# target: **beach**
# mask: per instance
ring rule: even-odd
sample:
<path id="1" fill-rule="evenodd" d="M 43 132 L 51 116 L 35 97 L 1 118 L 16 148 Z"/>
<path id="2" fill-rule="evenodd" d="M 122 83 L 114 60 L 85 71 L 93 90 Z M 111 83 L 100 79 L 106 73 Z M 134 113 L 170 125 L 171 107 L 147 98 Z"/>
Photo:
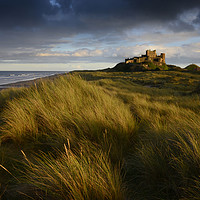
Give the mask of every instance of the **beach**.
<path id="1" fill-rule="evenodd" d="M 39 81 L 47 79 L 52 79 L 52 80 L 59 76 L 66 74 L 63 72 L 59 74 L 55 74 L 48 76 L 42 77 L 29 80 L 20 81 L 12 83 L 4 84 L 0 84 L 0 90 L 9 88 L 24 87 L 30 87 L 30 86 L 38 83 Z"/>

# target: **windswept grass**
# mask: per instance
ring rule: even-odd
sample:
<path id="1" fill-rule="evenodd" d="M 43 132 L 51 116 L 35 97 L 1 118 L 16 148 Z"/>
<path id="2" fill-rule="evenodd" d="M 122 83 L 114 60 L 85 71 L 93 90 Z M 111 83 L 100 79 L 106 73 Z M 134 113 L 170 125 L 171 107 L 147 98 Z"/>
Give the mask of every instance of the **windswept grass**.
<path id="1" fill-rule="evenodd" d="M 129 157 L 126 161 L 126 168 L 127 174 L 126 179 L 133 197 L 137 199 L 198 199 L 199 195 L 198 190 L 200 190 L 198 185 L 199 181 L 200 157 L 200 134 L 200 123 L 199 109 L 200 104 L 198 95 L 191 94 L 189 93 L 195 89 L 196 85 L 192 88 L 186 93 L 189 95 L 183 94 L 181 90 L 174 88 L 170 90 L 166 89 L 161 89 L 136 85 L 129 80 L 125 81 L 125 77 L 121 79 L 114 77 L 119 75 L 114 73 L 113 79 L 101 79 L 97 81 L 99 85 L 107 89 L 130 106 L 133 114 L 138 120 L 138 141 L 133 151 L 130 151 Z M 181 82 L 176 82 L 177 85 Z"/>
<path id="2" fill-rule="evenodd" d="M 29 184 L 33 185 L 42 190 L 46 192 L 46 196 L 57 199 L 76 199 L 80 200 L 89 199 L 111 199 L 115 200 L 124 199 L 125 190 L 124 190 L 119 169 L 113 167 L 107 155 L 93 145 L 91 144 L 82 144 L 79 148 L 79 150 L 73 153 L 70 148 L 65 148 L 65 153 L 61 153 L 57 159 L 50 155 L 42 154 L 38 157 L 34 158 L 37 164 L 32 163 L 26 157 L 27 163 L 26 171 L 24 173 L 26 183 L 28 179 Z"/>
<path id="3" fill-rule="evenodd" d="M 27 89 L 25 88 L 21 87 L 23 88 L 14 88 L 4 89 L 0 91 L 0 110 L 2 110 L 2 109 L 6 104 L 9 101 L 15 98 L 16 98 L 22 94 Z"/>
<path id="4" fill-rule="evenodd" d="M 200 199 L 199 191 L 200 175 L 200 100 L 197 91 L 200 79 L 198 74 L 175 72 L 116 73 L 89 72 L 85 73 L 79 73 L 87 82 L 76 76 L 63 76 L 52 81 L 45 81 L 23 91 L 17 97 L 4 101 L 6 105 L 1 113 L 1 119 L 2 123 L 0 136 L 1 142 L 0 150 L 1 164 L 10 171 L 15 164 L 15 168 L 12 172 L 19 180 L 23 171 L 23 182 L 27 187 L 34 186 L 39 193 L 39 198 L 50 199 L 144 199 L 165 199 L 169 200 L 176 199 Z M 3 196 L 7 197 L 10 190 L 8 176 L 4 175 L 5 183 L 0 181 Z M 21 148 L 25 152 L 24 157 L 19 153 Z M 18 167 L 12 159 L 17 157 Z M 26 194 L 33 198 L 37 197 L 30 193 Z M 11 153 L 13 147 L 16 151 Z M 2 168 L 0 174 L 4 174 Z M 68 146 L 63 148 L 64 143 Z"/>
<path id="5" fill-rule="evenodd" d="M 110 147 L 114 153 L 119 152 L 126 147 L 135 133 L 136 124 L 128 106 L 121 101 L 106 92 L 102 89 L 93 85 L 87 83 L 79 78 L 67 76 L 69 77 L 61 77 L 53 82 L 44 82 L 37 86 L 30 88 L 26 94 L 26 98 L 23 97 L 15 100 L 8 103 L 7 108 L 4 110 L 3 115 L 4 124 L 1 129 L 2 130 L 1 141 L 12 140 L 17 143 L 25 143 L 27 140 L 32 141 L 41 141 L 46 138 L 53 142 L 53 140 L 64 141 L 69 138 L 73 145 L 80 138 L 86 138 L 105 146 L 105 139 L 109 141 L 109 146 L 105 147 L 108 151 Z"/>

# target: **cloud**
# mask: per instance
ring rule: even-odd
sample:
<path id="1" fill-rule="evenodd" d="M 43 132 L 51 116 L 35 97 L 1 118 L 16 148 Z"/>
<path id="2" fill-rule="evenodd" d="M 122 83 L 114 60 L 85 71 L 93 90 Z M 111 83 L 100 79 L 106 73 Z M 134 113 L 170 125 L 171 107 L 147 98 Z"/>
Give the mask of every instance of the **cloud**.
<path id="1" fill-rule="evenodd" d="M 51 13 L 53 10 L 53 6 L 51 6 L 48 0 L 41 0 L 43 1 L 37 0 L 28 0 L 30 1 L 24 0 L 1 0 L 0 3 L 0 18 L 1 18 L 0 22 L 1 26 L 8 27 L 15 27 L 19 26 L 28 27 L 38 25 L 42 23 L 43 21 L 43 14 L 47 13 Z"/>
<path id="2" fill-rule="evenodd" d="M 63 57 L 67 56 L 65 57 L 71 56 L 69 54 L 59 53 L 38 53 L 40 54 L 36 54 L 36 56 L 41 57 L 62 57 L 65 56 Z"/>
<path id="3" fill-rule="evenodd" d="M 104 31 L 109 28 L 117 30 L 123 28 L 128 28 L 133 27 L 142 23 L 164 23 L 171 22 L 176 20 L 180 21 L 179 16 L 185 12 L 200 7 L 200 1 L 194 0 L 184 0 L 180 1 L 168 0 L 163 0 L 161 3 L 160 0 L 108 0 L 106 1 L 92 0 L 23 0 L 0 0 L 0 23 L 2 27 L 12 28 L 21 27 L 25 28 L 30 27 L 51 28 L 56 27 L 63 30 L 70 29 L 74 31 L 82 30 L 85 31 L 89 30 L 94 31 L 104 29 Z M 188 28 L 185 24 L 189 23 L 186 20 L 182 26 Z M 195 18 L 194 21 L 198 22 L 198 18 Z"/>
<path id="4" fill-rule="evenodd" d="M 51 52 L 45 53 L 40 53 L 36 54 L 36 56 L 41 57 L 94 57 L 101 56 L 103 55 L 103 51 L 99 49 L 92 50 L 84 48 L 85 49 L 79 49 L 75 51 L 71 51 L 70 53 L 70 51 L 63 53 L 58 53 L 60 52 L 55 53 Z"/>
<path id="5" fill-rule="evenodd" d="M 166 57 L 167 63 L 171 63 L 175 64 L 186 63 L 188 64 L 193 62 L 200 63 L 200 43 L 189 43 L 191 44 L 186 44 L 179 46 L 174 45 L 170 46 L 163 44 L 152 45 L 148 44 L 129 46 L 107 47 L 99 49 L 93 49 L 93 50 L 85 48 L 83 49 L 79 49 L 72 51 L 61 52 L 57 51 L 52 51 L 52 49 L 47 49 L 43 51 L 41 49 L 38 53 L 32 52 L 17 52 L 9 58 L 9 62 L 2 59 L 0 60 L 1 64 L 6 62 L 9 63 L 15 62 L 30 63 L 76 63 L 76 62 L 83 63 L 97 63 L 110 62 L 114 63 L 123 62 L 125 58 L 136 56 L 141 56 L 139 55 L 145 54 L 147 48 L 152 50 L 156 49 L 158 54 L 162 53 L 162 52 L 166 53 Z M 20 61 L 23 56 L 24 59 Z"/>
<path id="6" fill-rule="evenodd" d="M 197 60 L 199 56 L 198 47 L 193 44 L 189 46 L 183 46 L 185 40 L 189 40 L 200 36 L 199 30 L 200 24 L 200 0 L 176 0 L 108 0 L 104 1 L 96 0 L 0 0 L 0 42 L 1 46 L 0 53 L 0 62 L 13 61 L 24 63 L 27 62 L 34 63 L 69 63 L 77 61 L 84 62 L 88 61 L 93 62 L 120 62 L 126 57 L 142 54 L 148 48 L 153 48 L 166 52 L 171 60 L 173 55 L 182 56 L 186 56 L 186 60 L 189 60 L 189 55 Z M 185 53 L 187 49 L 191 49 L 192 54 Z M 174 43 L 180 42 L 179 45 Z"/>

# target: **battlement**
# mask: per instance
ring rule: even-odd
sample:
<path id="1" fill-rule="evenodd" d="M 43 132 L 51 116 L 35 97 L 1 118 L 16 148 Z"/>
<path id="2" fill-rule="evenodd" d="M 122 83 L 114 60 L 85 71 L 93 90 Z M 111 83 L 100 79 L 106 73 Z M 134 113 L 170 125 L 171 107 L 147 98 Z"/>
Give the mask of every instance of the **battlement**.
<path id="1" fill-rule="evenodd" d="M 139 64 L 151 62 L 158 66 L 160 66 L 164 64 L 165 64 L 165 53 L 161 53 L 161 55 L 157 55 L 156 50 L 150 51 L 152 50 L 146 50 L 146 55 L 143 55 L 139 57 L 136 57 L 125 59 L 125 62 L 126 64 L 131 63 L 135 63 Z"/>
<path id="2" fill-rule="evenodd" d="M 152 57 L 153 58 L 157 56 L 156 51 L 157 50 L 150 51 L 152 50 L 146 50 L 146 56 L 148 57 Z"/>

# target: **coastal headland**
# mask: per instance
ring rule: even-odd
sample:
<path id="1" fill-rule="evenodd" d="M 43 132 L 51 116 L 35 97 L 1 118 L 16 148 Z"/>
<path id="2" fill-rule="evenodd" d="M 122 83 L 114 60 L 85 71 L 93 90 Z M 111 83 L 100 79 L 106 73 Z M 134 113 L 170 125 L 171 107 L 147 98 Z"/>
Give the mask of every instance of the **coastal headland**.
<path id="1" fill-rule="evenodd" d="M 134 199 L 199 199 L 200 142 L 199 135 L 200 105 L 199 101 L 200 75 L 197 70 L 190 70 L 197 66 L 191 65 L 188 71 L 168 70 L 151 70 L 130 72 L 126 71 L 110 71 L 106 70 L 90 71 L 76 71 L 66 74 L 53 76 L 26 82 L 17 83 L 8 85 L 9 89 L 0 90 L 0 121 L 1 125 L 0 132 L 0 198 L 5 199 L 26 199 L 27 196 L 36 199 Z"/>

